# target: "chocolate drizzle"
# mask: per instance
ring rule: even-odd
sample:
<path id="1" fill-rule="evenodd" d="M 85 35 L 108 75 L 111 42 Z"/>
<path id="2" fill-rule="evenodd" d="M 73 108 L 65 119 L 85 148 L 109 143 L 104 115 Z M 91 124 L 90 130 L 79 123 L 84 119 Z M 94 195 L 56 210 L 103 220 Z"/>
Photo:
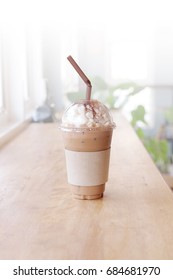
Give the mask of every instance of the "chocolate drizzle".
<path id="1" fill-rule="evenodd" d="M 92 112 L 94 120 L 96 116 L 96 113 L 94 107 L 94 102 L 93 101 L 89 101 L 85 100 L 87 101 L 83 104 L 85 108 L 85 112 L 87 113 L 88 112 Z"/>

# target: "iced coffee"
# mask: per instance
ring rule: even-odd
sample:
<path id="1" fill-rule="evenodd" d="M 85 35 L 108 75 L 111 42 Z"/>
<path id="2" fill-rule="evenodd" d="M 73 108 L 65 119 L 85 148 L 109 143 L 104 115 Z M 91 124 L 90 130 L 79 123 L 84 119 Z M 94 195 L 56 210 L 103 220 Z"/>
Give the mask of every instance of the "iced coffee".
<path id="1" fill-rule="evenodd" d="M 61 129 L 64 141 L 68 181 L 70 185 L 75 198 L 82 199 L 96 199 L 102 197 L 105 189 L 105 184 L 108 179 L 110 152 L 112 133 L 115 126 L 109 111 L 107 107 L 98 101 L 91 99 L 91 91 L 92 87 L 91 82 L 76 62 L 70 55 L 67 58 L 86 85 L 86 97 L 84 100 L 80 100 L 71 105 L 64 113 L 60 127 Z"/>
<path id="2" fill-rule="evenodd" d="M 115 126 L 112 117 L 107 107 L 98 101 L 90 99 L 91 100 L 81 100 L 73 104 L 65 111 L 62 119 L 61 128 L 64 142 L 68 181 L 71 187 L 74 197 L 80 199 L 94 199 L 101 198 L 105 190 L 105 184 L 108 179 L 110 152 L 112 133 Z"/>

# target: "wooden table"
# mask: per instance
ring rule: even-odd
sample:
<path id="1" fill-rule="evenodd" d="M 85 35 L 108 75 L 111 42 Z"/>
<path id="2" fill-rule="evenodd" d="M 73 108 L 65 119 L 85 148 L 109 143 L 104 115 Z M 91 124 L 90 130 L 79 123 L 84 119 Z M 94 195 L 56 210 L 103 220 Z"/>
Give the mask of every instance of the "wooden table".
<path id="1" fill-rule="evenodd" d="M 103 199 L 91 201 L 82 201 L 73 199 L 67 182 L 63 146 L 61 136 L 56 124 L 31 124 L 13 140 L 1 149 L 0 154 L 0 259 L 103 259 L 173 259 L 173 194 L 162 178 L 143 146 L 130 126 L 124 118 L 117 114 L 116 118 L 117 128 L 114 133 L 111 156 L 109 181 L 107 185 L 105 194 Z"/>

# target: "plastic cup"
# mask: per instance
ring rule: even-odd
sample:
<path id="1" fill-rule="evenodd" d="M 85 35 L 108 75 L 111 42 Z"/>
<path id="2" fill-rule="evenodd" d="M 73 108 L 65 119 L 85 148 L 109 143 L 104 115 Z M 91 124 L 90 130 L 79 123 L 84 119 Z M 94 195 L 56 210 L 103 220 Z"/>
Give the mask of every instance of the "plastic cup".
<path id="1" fill-rule="evenodd" d="M 105 190 L 105 185 L 108 179 L 111 142 L 113 130 L 115 126 L 109 111 L 108 108 L 96 100 L 82 100 L 73 104 L 65 111 L 62 119 L 62 123 L 60 127 L 62 132 L 64 142 L 66 162 L 68 183 L 71 185 L 72 192 L 75 198 L 80 199 L 94 199 L 101 198 Z"/>

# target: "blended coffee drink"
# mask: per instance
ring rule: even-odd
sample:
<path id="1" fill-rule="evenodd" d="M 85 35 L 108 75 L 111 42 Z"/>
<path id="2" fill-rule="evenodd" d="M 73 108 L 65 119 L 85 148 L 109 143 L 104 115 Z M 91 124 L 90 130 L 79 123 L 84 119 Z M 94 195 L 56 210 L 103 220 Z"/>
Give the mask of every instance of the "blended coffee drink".
<path id="1" fill-rule="evenodd" d="M 66 57 L 87 86 L 86 91 L 86 100 L 80 100 L 71 105 L 65 112 L 62 119 L 62 123 L 60 127 L 62 132 L 65 146 L 65 151 L 68 182 L 71 184 L 74 197 L 80 199 L 96 199 L 102 197 L 105 189 L 105 184 L 108 179 L 110 148 L 113 129 L 115 125 L 109 112 L 108 108 L 98 101 L 91 99 L 91 92 L 92 86 L 89 79 L 71 56 Z"/>
<path id="2" fill-rule="evenodd" d="M 74 197 L 80 199 L 96 199 L 102 197 L 105 189 L 105 183 L 107 182 L 108 178 L 110 151 L 111 142 L 113 129 L 115 128 L 115 124 L 107 107 L 98 101 L 90 99 L 92 100 L 81 100 L 71 105 L 65 112 L 62 119 L 62 123 L 60 127 L 62 132 L 64 141 L 68 182 L 71 184 Z"/>

